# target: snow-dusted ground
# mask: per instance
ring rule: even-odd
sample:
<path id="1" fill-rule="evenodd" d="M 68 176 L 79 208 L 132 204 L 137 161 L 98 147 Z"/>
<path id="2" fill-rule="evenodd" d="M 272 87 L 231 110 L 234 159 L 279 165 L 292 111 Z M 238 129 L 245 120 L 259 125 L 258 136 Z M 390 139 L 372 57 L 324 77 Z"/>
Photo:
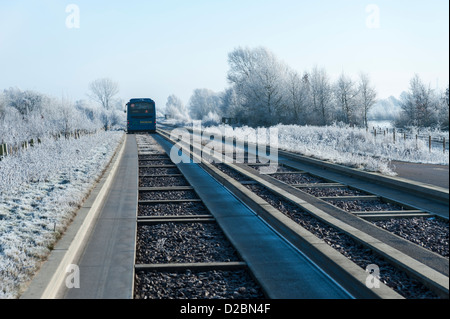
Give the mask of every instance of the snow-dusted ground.
<path id="1" fill-rule="evenodd" d="M 77 139 L 63 139 L 55 140 L 51 138 L 45 139 L 39 144 L 15 155 L 5 157 L 0 163 L 0 298 L 17 298 L 39 268 L 40 264 L 48 255 L 56 242 L 73 218 L 77 210 L 104 169 L 114 153 L 124 133 L 116 131 L 102 132 L 91 135 L 87 135 Z"/>
<path id="2" fill-rule="evenodd" d="M 426 141 L 407 138 L 405 141 L 401 136 L 397 136 L 394 144 L 392 134 L 374 136 L 371 131 L 367 132 L 362 128 L 353 128 L 346 126 L 311 126 L 281 125 L 271 127 L 278 131 L 278 144 L 280 149 L 293 152 L 368 171 L 378 172 L 388 175 L 395 175 L 389 165 L 390 161 L 404 161 L 408 162 L 449 165 L 449 153 L 448 148 L 444 153 L 441 146 L 433 148 L 430 152 Z M 202 127 L 205 132 L 219 130 L 225 135 L 232 135 L 238 139 L 256 143 L 256 130 L 246 126 L 232 128 L 226 125 Z M 428 132 L 434 137 L 439 136 L 449 138 L 449 132 Z M 163 123 L 175 125 L 177 121 L 169 120 Z M 184 124 L 187 128 L 193 128 L 192 124 L 188 125 Z"/>
<path id="3" fill-rule="evenodd" d="M 398 136 L 394 144 L 392 134 L 374 136 L 372 133 L 360 128 L 340 127 L 336 126 L 318 127 L 306 127 L 278 125 L 279 141 L 281 148 L 291 151 L 318 158 L 328 160 L 332 162 L 358 168 L 369 171 L 379 172 L 390 175 L 394 174 L 389 167 L 389 161 L 395 160 L 418 163 L 440 164 L 449 165 L 449 154 L 448 150 L 444 153 L 441 148 L 433 148 L 430 152 L 426 142 L 422 140 L 418 140 L 416 145 L 416 139 L 408 139 L 404 140 Z"/>

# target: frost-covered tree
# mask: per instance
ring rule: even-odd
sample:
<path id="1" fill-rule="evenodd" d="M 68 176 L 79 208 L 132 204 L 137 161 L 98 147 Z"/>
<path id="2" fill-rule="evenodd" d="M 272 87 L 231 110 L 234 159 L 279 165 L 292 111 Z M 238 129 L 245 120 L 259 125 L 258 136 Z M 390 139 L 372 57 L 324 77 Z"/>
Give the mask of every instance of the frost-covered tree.
<path id="1" fill-rule="evenodd" d="M 23 91 L 17 88 L 4 89 L 4 94 L 5 103 L 10 106 L 15 108 L 24 116 L 28 115 L 32 112 L 41 110 L 43 105 L 48 102 L 48 98 L 44 95 L 40 93 L 34 91 L 28 90 Z"/>
<path id="2" fill-rule="evenodd" d="M 449 105 L 449 88 L 447 85 L 447 88 L 446 88 L 444 93 L 443 94 L 442 99 L 443 105 L 447 107 L 448 109 Z"/>
<path id="3" fill-rule="evenodd" d="M 396 122 L 398 126 L 406 126 L 429 127 L 436 126 L 438 122 L 439 104 L 437 96 L 430 87 L 425 85 L 417 74 L 410 80 L 410 86 L 409 91 L 402 95 L 401 107 L 402 111 L 400 117 Z"/>
<path id="4" fill-rule="evenodd" d="M 6 104 L 3 94 L 0 94 L 0 120 L 3 119 L 6 111 Z"/>
<path id="5" fill-rule="evenodd" d="M 74 105 L 73 105 L 68 101 L 66 101 L 62 100 L 60 105 L 59 107 L 61 114 L 62 124 L 63 122 L 62 132 L 64 132 L 66 136 L 71 133 L 74 128 L 73 121 L 75 117 L 75 116 L 80 115 L 75 112 Z"/>
<path id="6" fill-rule="evenodd" d="M 364 125 L 367 129 L 368 125 L 368 115 L 370 111 L 376 102 L 377 100 L 377 93 L 374 87 L 371 85 L 369 76 L 364 73 L 360 73 L 358 92 L 359 90 L 359 100 L 358 102 L 362 108 Z"/>
<path id="7" fill-rule="evenodd" d="M 228 54 L 228 61 L 229 65 L 228 78 L 229 82 L 235 87 L 235 91 L 242 103 L 243 112 L 241 113 L 243 117 L 243 122 L 252 125 L 268 125 L 277 123 L 282 112 L 286 111 L 286 105 L 284 97 L 285 90 L 283 86 L 287 71 L 287 67 L 277 59 L 273 53 L 263 47 L 259 47 L 254 49 L 244 48 L 238 48 Z"/>
<path id="8" fill-rule="evenodd" d="M 246 115 L 245 114 L 245 110 L 243 106 L 245 102 L 245 100 L 243 96 L 237 93 L 235 86 L 231 86 L 224 91 L 222 95 L 222 102 L 221 113 L 223 117 L 232 118 L 235 123 L 241 124 Z"/>
<path id="9" fill-rule="evenodd" d="M 309 81 L 307 73 L 302 76 L 299 75 L 297 71 L 290 70 L 287 75 L 285 89 L 286 87 L 286 91 L 287 113 L 283 116 L 284 120 L 283 123 L 288 124 L 306 124 L 308 121 L 308 107 L 309 101 L 308 97 L 309 91 Z"/>
<path id="10" fill-rule="evenodd" d="M 339 76 L 334 88 L 335 92 L 336 101 L 342 113 L 344 123 L 349 124 L 356 124 L 358 116 L 357 108 L 358 102 L 357 104 L 358 89 L 356 86 L 354 81 L 348 76 L 343 73 Z"/>
<path id="11" fill-rule="evenodd" d="M 185 121 L 189 120 L 189 117 L 187 109 L 183 103 L 178 97 L 174 95 L 170 95 L 167 99 L 166 106 L 166 112 L 165 114 L 170 118 L 176 119 L 178 120 Z"/>
<path id="12" fill-rule="evenodd" d="M 124 128 L 125 122 L 124 113 L 117 110 L 106 110 L 102 107 L 82 101 L 78 101 L 74 103 L 68 99 L 62 98 L 54 98 L 37 92 L 27 91 L 22 91 L 18 89 L 7 89 L 0 96 L 1 106 L 2 112 L 0 112 L 0 139 L 12 146 L 20 146 L 23 142 L 38 138 L 54 137 L 62 135 L 69 135 L 76 131 L 92 132 L 107 126 L 116 126 L 116 128 Z"/>
<path id="13" fill-rule="evenodd" d="M 89 120 L 93 122 L 99 119 L 100 110 L 98 106 L 90 104 L 85 100 L 78 100 L 76 101 L 75 102 L 75 108 L 81 112 L 85 114 L 85 115 Z"/>
<path id="14" fill-rule="evenodd" d="M 327 125 L 332 123 L 334 114 L 334 110 L 333 91 L 328 75 L 324 69 L 319 69 L 316 65 L 310 74 L 309 80 L 310 86 L 310 103 L 312 104 L 313 112 L 310 123 L 318 125 Z"/>
<path id="15" fill-rule="evenodd" d="M 119 92 L 119 88 L 118 83 L 108 78 L 103 78 L 92 81 L 89 85 L 89 91 L 88 96 L 93 100 L 99 103 L 107 110 L 111 108 L 113 101 L 114 96 Z"/>
<path id="16" fill-rule="evenodd" d="M 189 101 L 189 110 L 190 116 L 194 119 L 201 120 L 210 113 L 220 114 L 221 106 L 222 101 L 220 93 L 216 93 L 211 90 L 207 89 L 195 89 Z"/>
<path id="17" fill-rule="evenodd" d="M 444 130 L 449 130 L 449 87 L 447 86 L 440 99 L 439 114 L 438 113 L 440 127 Z"/>

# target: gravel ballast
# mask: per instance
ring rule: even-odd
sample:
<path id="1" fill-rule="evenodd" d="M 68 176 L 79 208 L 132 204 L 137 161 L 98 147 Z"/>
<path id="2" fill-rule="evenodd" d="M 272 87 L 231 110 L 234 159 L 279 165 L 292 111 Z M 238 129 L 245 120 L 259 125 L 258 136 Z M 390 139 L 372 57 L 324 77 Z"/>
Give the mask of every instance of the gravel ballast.
<path id="1" fill-rule="evenodd" d="M 143 167 L 139 168 L 139 174 L 140 176 L 155 175 L 166 175 L 181 174 L 181 173 L 178 168 L 165 168 L 161 167 L 149 168 L 148 168 Z"/>
<path id="2" fill-rule="evenodd" d="M 139 155 L 138 158 L 140 160 L 144 160 L 142 161 L 149 160 L 159 160 L 163 159 L 166 160 L 170 160 L 169 156 L 168 155 L 164 153 L 165 154 L 144 155 Z"/>
<path id="3" fill-rule="evenodd" d="M 168 200 L 189 199 L 199 199 L 199 198 L 195 191 L 191 190 L 180 190 L 178 191 L 150 191 L 140 192 L 139 195 L 139 200 Z"/>
<path id="4" fill-rule="evenodd" d="M 166 216 L 193 215 L 208 215 L 209 212 L 204 204 L 200 202 L 183 202 L 179 203 L 163 203 L 139 204 L 138 209 L 138 216 Z"/>
<path id="5" fill-rule="evenodd" d="M 148 177 L 142 176 L 140 177 L 139 178 L 139 187 L 155 187 L 176 186 L 189 186 L 189 184 L 185 178 L 181 176 L 152 176 Z"/>
<path id="6" fill-rule="evenodd" d="M 210 262 L 218 262 L 239 261 L 239 258 L 235 250 L 217 225 L 213 223 L 164 223 L 160 224 L 139 226 L 138 229 L 136 253 L 136 263 L 152 264 L 157 263 L 187 263 Z"/>
<path id="7" fill-rule="evenodd" d="M 300 190 L 305 192 L 316 197 L 321 197 L 342 196 L 360 196 L 367 195 L 367 194 L 361 191 L 352 189 L 351 188 L 341 187 L 309 187 L 305 188 L 300 188 Z"/>
<path id="8" fill-rule="evenodd" d="M 413 218 L 399 218 L 372 222 L 377 226 L 387 230 L 401 237 L 439 254 L 449 259 L 449 222 L 433 217 L 429 218 L 423 217 L 415 217 Z"/>
<path id="9" fill-rule="evenodd" d="M 276 173 L 294 173 L 292 174 L 298 173 L 298 171 L 288 167 L 281 164 L 277 164 L 277 168 Z M 263 168 L 267 169 L 269 166 L 268 164 L 264 165 L 256 165 L 248 164 L 248 166 L 256 170 L 261 171 L 262 167 Z M 275 163 L 272 163 L 272 165 L 275 165 Z"/>
<path id="10" fill-rule="evenodd" d="M 396 211 L 405 210 L 402 206 L 392 203 L 384 202 L 380 200 L 341 200 L 338 199 L 334 200 L 328 200 L 327 202 L 340 208 L 348 212 L 363 211 L 368 211 L 366 212 L 375 211 Z"/>
<path id="11" fill-rule="evenodd" d="M 288 184 L 309 184 L 326 183 L 327 181 L 323 179 L 316 177 L 306 173 L 302 174 L 291 174 L 287 173 L 281 174 L 274 173 L 276 174 L 271 174 L 270 176 L 278 180 Z"/>
<path id="12" fill-rule="evenodd" d="M 158 272 L 150 271 L 146 272 L 142 271 L 137 272 L 135 283 L 135 298 L 138 299 L 264 299 L 265 297 L 260 287 L 252 278 L 246 270 L 230 271 L 213 270 L 209 271 L 192 271 L 189 269 L 183 272 Z"/>
<path id="13" fill-rule="evenodd" d="M 163 159 L 161 160 L 139 160 L 139 165 L 142 166 L 153 166 L 170 165 L 174 165 L 172 161 L 169 159 Z"/>

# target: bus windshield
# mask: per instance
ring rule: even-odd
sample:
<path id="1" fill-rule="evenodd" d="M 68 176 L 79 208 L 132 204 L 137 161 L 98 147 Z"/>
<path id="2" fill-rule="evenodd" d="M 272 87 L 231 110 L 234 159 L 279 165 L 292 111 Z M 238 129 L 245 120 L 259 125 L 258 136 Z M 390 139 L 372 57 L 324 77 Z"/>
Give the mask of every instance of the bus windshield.
<path id="1" fill-rule="evenodd" d="M 130 106 L 131 110 L 146 110 L 151 109 L 153 108 L 153 104 L 146 102 L 139 102 L 137 103 L 131 103 Z"/>

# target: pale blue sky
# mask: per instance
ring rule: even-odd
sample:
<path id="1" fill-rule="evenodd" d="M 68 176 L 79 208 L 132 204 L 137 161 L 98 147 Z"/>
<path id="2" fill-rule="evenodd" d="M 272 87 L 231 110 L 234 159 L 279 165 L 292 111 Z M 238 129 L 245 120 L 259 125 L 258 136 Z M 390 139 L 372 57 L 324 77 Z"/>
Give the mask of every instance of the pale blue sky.
<path id="1" fill-rule="evenodd" d="M 48 0 L 24 1 L 0 0 L 0 90 L 11 87 L 36 90 L 57 97 L 63 95 L 73 100 L 86 98 L 89 82 L 100 77 L 110 77 L 120 84 L 120 97 L 126 100 L 133 97 L 151 97 L 160 105 L 165 105 L 168 94 L 176 94 L 186 103 L 195 88 L 205 88 L 220 92 L 227 87 L 226 74 L 228 69 L 227 54 L 239 46 L 250 47 L 265 46 L 290 66 L 300 72 L 311 69 L 315 65 L 325 68 L 333 80 L 343 71 L 356 79 L 360 71 L 368 72 L 382 99 L 392 95 L 397 96 L 409 87 L 409 81 L 416 72 L 434 88 L 438 84 L 441 88 L 448 86 L 449 52 L 449 9 L 447 0 L 368 0 L 321 0 L 315 1 L 285 0 L 254 0 L 124 1 Z M 80 28 L 66 28 L 66 7 L 69 3 L 77 5 L 80 11 Z M 366 21 L 370 14 L 365 10 L 370 3 L 379 7 L 379 28 L 368 28 Z"/>

